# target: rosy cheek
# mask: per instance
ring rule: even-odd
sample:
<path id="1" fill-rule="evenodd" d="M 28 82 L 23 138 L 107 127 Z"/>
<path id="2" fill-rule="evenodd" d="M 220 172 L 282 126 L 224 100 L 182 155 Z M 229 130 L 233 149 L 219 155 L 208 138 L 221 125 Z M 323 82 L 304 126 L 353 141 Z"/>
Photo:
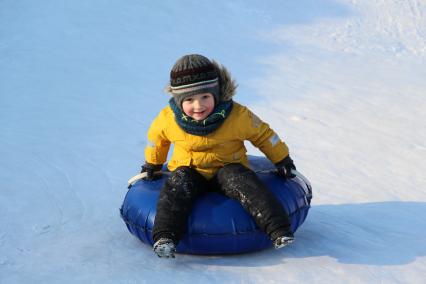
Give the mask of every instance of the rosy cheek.
<path id="1" fill-rule="evenodd" d="M 183 111 L 186 115 L 190 115 L 192 111 L 192 109 L 190 105 L 188 104 L 183 104 L 182 107 Z"/>

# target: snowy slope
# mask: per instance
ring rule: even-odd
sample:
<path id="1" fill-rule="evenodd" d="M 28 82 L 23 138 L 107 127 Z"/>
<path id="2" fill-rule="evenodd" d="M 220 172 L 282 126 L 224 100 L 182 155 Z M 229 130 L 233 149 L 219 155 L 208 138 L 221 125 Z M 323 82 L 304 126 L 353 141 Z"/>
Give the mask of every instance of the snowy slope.
<path id="1" fill-rule="evenodd" d="M 23 1 L 2 0 L 0 7 L 0 283 L 157 283 L 161 281 L 219 283 L 423 283 L 426 272 L 426 130 L 426 2 L 419 0 L 333 0 L 269 1 L 265 4 L 254 1 L 167 1 L 156 3 L 145 1 Z M 236 100 L 248 105 L 286 140 L 299 170 L 309 177 L 314 187 L 314 202 L 307 220 L 296 234 L 297 241 L 290 247 L 279 251 L 269 250 L 246 255 L 209 257 L 180 255 L 174 261 L 158 259 L 149 248 L 130 235 L 119 217 L 118 209 L 124 197 L 127 179 L 137 172 L 143 157 L 146 131 L 152 119 L 169 97 L 161 90 L 166 83 L 170 67 L 179 56 L 195 51 L 216 59 L 228 67 L 240 85 Z M 251 154 L 260 153 L 249 146 Z"/>

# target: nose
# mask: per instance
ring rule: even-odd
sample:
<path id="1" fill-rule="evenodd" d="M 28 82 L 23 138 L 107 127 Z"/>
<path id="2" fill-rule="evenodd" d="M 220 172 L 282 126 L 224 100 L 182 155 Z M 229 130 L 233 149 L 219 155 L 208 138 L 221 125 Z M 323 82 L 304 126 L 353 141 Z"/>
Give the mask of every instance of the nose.
<path id="1" fill-rule="evenodd" d="M 193 105 L 195 109 L 197 109 L 201 107 L 201 102 L 198 100 L 194 100 L 194 101 Z"/>

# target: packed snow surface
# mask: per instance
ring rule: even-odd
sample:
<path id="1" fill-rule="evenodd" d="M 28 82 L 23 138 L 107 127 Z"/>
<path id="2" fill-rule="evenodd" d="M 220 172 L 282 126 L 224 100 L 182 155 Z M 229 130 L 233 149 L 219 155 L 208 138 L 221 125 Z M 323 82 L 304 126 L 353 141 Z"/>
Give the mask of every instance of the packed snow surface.
<path id="1" fill-rule="evenodd" d="M 25 1 L 1 0 L 0 9 L 0 283 L 228 283 L 424 283 L 426 272 L 426 4 L 423 0 L 312 0 L 290 1 L 100 1 Z M 296 234 L 296 242 L 287 248 L 233 256 L 203 256 L 179 255 L 173 260 L 158 259 L 152 251 L 129 233 L 119 215 L 119 208 L 126 192 L 126 180 L 137 173 L 144 160 L 143 151 L 146 144 L 146 132 L 152 120 L 169 98 L 163 91 L 171 67 L 177 58 L 187 53 L 200 53 L 217 60 L 228 68 L 239 84 L 236 100 L 248 106 L 265 121 L 287 142 L 298 170 L 310 179 L 314 190 L 314 199 L 308 218 Z M 250 154 L 261 155 L 258 150 L 247 144 Z"/>

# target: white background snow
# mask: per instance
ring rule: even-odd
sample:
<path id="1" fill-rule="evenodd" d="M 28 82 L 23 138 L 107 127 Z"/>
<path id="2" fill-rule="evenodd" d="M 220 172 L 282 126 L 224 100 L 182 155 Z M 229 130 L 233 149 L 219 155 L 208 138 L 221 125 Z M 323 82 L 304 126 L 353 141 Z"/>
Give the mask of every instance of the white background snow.
<path id="1" fill-rule="evenodd" d="M 426 4 L 424 0 L 404 0 L 198 1 L 138 1 L 134 0 L 50 1 L 0 0 L 0 283 L 247 283 L 424 283 L 426 272 Z M 314 201 L 307 220 L 297 232 L 294 245 L 278 251 L 272 249 L 238 256 L 202 256 L 180 255 L 174 260 L 158 259 L 152 250 L 130 234 L 119 216 L 119 208 L 126 192 L 127 179 L 137 173 L 142 162 L 147 128 L 158 111 L 167 104 L 168 96 L 163 91 L 171 67 L 177 58 L 187 53 L 200 53 L 217 60 L 227 67 L 240 84 L 236 100 L 248 106 L 275 129 L 288 144 L 297 167 L 314 185 Z M 260 154 L 250 146 L 250 154 Z"/>

